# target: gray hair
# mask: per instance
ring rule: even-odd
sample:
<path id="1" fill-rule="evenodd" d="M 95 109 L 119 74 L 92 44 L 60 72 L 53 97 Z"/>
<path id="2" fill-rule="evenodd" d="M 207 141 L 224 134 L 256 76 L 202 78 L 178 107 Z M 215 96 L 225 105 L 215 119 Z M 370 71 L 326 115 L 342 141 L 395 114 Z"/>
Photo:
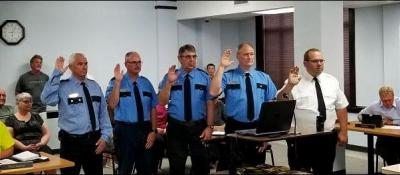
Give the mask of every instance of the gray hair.
<path id="1" fill-rule="evenodd" d="M 85 57 L 83 53 L 72 53 L 69 58 L 69 64 L 72 64 L 75 60 L 78 55 L 80 55 L 84 57 Z"/>
<path id="2" fill-rule="evenodd" d="M 31 99 L 32 99 L 32 97 L 29 93 L 25 92 L 23 92 L 16 95 L 16 101 L 17 103 L 22 101 L 24 99 L 28 99 L 26 98 Z"/>
<path id="3" fill-rule="evenodd" d="M 394 95 L 394 91 L 392 87 L 385 85 L 383 86 L 379 89 L 379 95 L 381 96 L 385 94 L 389 94 Z"/>

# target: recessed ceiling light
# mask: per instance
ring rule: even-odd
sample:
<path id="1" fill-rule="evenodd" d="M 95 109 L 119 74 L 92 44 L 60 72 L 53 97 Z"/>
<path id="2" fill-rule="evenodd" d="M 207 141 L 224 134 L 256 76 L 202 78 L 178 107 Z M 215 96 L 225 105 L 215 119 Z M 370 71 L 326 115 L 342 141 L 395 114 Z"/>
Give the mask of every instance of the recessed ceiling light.
<path id="1" fill-rule="evenodd" d="M 286 8 L 274 9 L 262 11 L 254 12 L 252 13 L 259 14 L 274 14 L 289 13 L 294 12 L 294 7 L 288 7 L 290 8 Z"/>

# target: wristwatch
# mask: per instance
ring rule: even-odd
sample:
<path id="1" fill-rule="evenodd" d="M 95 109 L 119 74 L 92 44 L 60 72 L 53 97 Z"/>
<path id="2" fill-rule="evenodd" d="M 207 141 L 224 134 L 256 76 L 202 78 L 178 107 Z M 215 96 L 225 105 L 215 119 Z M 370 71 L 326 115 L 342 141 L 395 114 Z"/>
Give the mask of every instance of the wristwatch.
<path id="1" fill-rule="evenodd" d="M 157 128 L 152 129 L 152 132 L 155 132 L 153 133 L 158 134 L 158 132 Z"/>

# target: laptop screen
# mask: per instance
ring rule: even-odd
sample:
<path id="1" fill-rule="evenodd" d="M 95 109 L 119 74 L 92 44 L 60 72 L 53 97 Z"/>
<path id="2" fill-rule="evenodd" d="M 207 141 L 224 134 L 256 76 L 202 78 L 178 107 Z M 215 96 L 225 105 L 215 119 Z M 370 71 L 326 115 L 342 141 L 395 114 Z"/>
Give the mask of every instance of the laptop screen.
<path id="1" fill-rule="evenodd" d="M 290 129 L 293 116 L 296 102 L 295 100 L 289 100 L 285 101 L 263 102 L 259 116 L 259 120 L 256 129 L 256 133 L 280 132 L 288 132 Z"/>

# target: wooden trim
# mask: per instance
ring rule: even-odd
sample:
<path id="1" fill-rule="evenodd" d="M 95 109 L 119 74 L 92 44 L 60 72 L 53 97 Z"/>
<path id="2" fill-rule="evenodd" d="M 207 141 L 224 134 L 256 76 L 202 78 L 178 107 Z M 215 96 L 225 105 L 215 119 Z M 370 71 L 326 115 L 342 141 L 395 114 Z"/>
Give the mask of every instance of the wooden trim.
<path id="1" fill-rule="evenodd" d="M 264 43 L 264 17 L 261 15 L 255 17 L 256 33 L 256 68 L 257 70 L 265 72 L 264 65 Z"/>

